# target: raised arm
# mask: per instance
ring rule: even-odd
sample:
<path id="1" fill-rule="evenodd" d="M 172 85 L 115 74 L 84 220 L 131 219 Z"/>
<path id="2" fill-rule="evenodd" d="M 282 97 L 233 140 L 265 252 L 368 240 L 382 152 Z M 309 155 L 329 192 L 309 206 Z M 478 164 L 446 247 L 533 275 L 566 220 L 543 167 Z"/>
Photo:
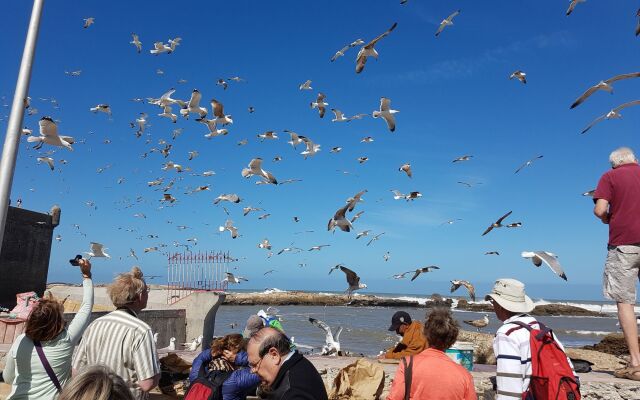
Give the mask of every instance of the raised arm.
<path id="1" fill-rule="evenodd" d="M 91 264 L 88 260 L 80 259 L 79 261 L 81 270 L 83 277 L 83 297 L 81 306 L 76 315 L 68 326 L 67 330 L 72 344 L 76 345 L 79 341 L 90 320 L 94 299 L 94 294 L 93 285 L 91 277 Z"/>

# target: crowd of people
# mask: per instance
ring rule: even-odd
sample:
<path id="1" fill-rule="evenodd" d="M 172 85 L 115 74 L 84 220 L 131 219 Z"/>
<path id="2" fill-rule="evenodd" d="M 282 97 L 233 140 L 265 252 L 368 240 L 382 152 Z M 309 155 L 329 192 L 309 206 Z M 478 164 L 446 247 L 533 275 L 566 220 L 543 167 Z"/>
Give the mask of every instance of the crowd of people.
<path id="1" fill-rule="evenodd" d="M 159 384 L 161 373 L 157 350 L 151 329 L 137 314 L 147 306 L 149 289 L 138 266 L 117 276 L 107 291 L 116 310 L 89 323 L 93 304 L 93 287 L 90 262 L 81 258 L 78 262 L 83 279 L 83 296 L 80 310 L 66 327 L 61 303 L 53 299 L 40 299 L 34 306 L 27 320 L 24 333 L 15 340 L 7 356 L 2 380 L 12 385 L 8 399 L 115 400 L 146 399 L 150 391 Z M 249 395 L 281 400 L 295 399 L 326 400 L 327 394 L 323 380 L 313 364 L 298 351 L 294 343 L 287 337 L 279 320 L 262 312 L 250 317 L 242 334 L 233 334 L 214 339 L 209 347 L 195 358 L 189 378 L 192 389 L 199 382 L 213 383 L 219 399 L 228 400 L 244 399 Z M 499 279 L 485 299 L 492 304 L 496 317 L 503 322 L 496 332 L 493 345 L 497 364 L 495 384 L 496 396 L 499 400 L 537 398 L 536 390 L 549 390 L 551 386 L 566 399 L 579 399 L 579 381 L 561 343 L 549 329 L 529 314 L 535 306 L 525 291 L 525 284 L 513 279 Z M 640 224 L 636 216 L 640 215 L 640 168 L 633 151 L 621 147 L 610 154 L 612 169 L 603 175 L 594 194 L 594 214 L 609 227 L 608 253 L 603 278 L 603 294 L 617 302 L 619 320 L 630 351 L 630 364 L 614 374 L 619 377 L 640 381 L 640 355 L 634 306 L 640 267 Z M 388 399 L 477 399 L 472 374 L 444 353 L 457 341 L 459 327 L 448 308 L 434 308 L 427 313 L 424 323 L 412 320 L 408 313 L 401 311 L 394 313 L 389 329 L 402 337 L 400 342 L 383 353 L 380 358 L 401 360 L 394 377 Z M 556 389 L 549 379 L 550 375 L 561 377 Z"/>

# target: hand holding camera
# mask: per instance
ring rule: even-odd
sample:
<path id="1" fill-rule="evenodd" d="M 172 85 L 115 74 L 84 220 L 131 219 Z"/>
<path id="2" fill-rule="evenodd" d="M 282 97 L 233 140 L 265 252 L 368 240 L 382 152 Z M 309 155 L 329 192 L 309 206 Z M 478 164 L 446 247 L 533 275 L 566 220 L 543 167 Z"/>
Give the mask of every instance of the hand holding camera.
<path id="1" fill-rule="evenodd" d="M 89 260 L 85 259 L 82 258 L 82 255 L 75 255 L 77 256 L 73 259 L 69 260 L 70 264 L 74 266 L 79 266 L 82 274 L 84 278 L 91 278 L 91 264 Z"/>

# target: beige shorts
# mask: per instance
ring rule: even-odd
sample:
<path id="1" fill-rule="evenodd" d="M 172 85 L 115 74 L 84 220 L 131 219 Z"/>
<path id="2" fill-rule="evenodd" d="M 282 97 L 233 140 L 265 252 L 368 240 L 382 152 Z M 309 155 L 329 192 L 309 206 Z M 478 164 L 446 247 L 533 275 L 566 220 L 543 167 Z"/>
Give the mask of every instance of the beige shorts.
<path id="1" fill-rule="evenodd" d="M 636 288 L 638 280 L 640 277 L 640 245 L 621 245 L 619 246 L 609 246 L 603 277 L 603 295 L 608 298 L 620 303 L 627 304 L 636 304 Z"/>

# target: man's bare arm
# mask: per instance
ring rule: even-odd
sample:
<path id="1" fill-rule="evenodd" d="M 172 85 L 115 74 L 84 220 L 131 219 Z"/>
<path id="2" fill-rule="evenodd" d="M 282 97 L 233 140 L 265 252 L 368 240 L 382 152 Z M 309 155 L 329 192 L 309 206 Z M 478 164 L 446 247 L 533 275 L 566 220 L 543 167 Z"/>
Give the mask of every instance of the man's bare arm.
<path id="1" fill-rule="evenodd" d="M 607 200 L 603 199 L 597 199 L 594 209 L 594 213 L 596 217 L 600 219 L 604 224 L 608 224 L 609 222 L 609 203 Z"/>

